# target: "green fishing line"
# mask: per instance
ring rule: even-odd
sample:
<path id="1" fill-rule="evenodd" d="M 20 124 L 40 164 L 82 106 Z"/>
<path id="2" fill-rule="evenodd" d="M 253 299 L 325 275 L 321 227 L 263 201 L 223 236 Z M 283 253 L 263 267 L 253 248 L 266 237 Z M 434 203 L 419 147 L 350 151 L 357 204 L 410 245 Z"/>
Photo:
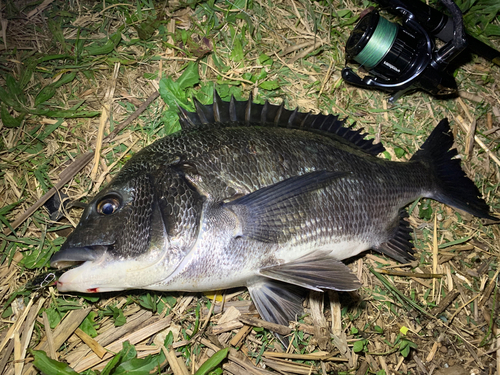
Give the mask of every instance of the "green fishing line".
<path id="1" fill-rule="evenodd" d="M 363 49 L 358 55 L 354 57 L 354 60 L 369 70 L 376 66 L 383 58 L 391 47 L 396 37 L 398 29 L 397 25 L 390 22 L 381 16 L 378 23 L 374 31 L 372 36 L 365 47 Z"/>

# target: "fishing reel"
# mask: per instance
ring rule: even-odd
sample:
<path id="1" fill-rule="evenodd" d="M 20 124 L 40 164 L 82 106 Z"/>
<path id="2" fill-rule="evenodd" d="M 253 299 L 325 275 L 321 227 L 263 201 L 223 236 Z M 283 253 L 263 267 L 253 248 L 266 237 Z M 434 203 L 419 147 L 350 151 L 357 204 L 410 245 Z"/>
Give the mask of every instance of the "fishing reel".
<path id="1" fill-rule="evenodd" d="M 364 15 L 351 33 L 346 45 L 346 62 L 356 62 L 369 73 L 363 79 L 347 65 L 342 71 L 342 77 L 348 83 L 362 88 L 382 90 L 392 94 L 388 101 L 392 103 L 406 93 L 420 89 L 438 97 L 446 97 L 456 95 L 458 90 L 454 77 L 446 69 L 448 65 L 467 45 L 463 25 L 462 15 L 458 7 L 450 0 L 442 0 L 453 16 L 453 36 L 445 45 L 437 49 L 433 38 L 412 11 L 408 9 L 403 1 L 398 1 L 397 6 L 392 9 L 397 11 L 403 17 L 401 25 L 392 22 L 381 16 L 376 9 Z M 419 2 L 419 0 L 412 0 L 412 3 Z"/>

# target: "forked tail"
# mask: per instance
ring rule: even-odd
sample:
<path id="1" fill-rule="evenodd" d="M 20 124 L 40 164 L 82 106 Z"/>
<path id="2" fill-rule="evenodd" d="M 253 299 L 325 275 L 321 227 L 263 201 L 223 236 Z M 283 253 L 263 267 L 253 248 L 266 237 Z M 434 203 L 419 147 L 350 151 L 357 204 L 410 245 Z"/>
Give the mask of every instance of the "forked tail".
<path id="1" fill-rule="evenodd" d="M 448 119 L 444 118 L 436 127 L 428 138 L 417 152 L 411 158 L 412 161 L 419 161 L 427 165 L 430 170 L 433 171 L 435 182 L 435 189 L 430 197 L 443 203 L 462 210 L 479 217 L 495 220 L 500 220 L 489 214 L 490 209 L 486 202 L 480 197 L 480 193 L 474 182 L 467 177 L 460 165 L 460 159 L 454 158 L 458 153 L 456 149 L 450 149 L 453 145 L 454 141 L 453 135 L 450 129 Z"/>

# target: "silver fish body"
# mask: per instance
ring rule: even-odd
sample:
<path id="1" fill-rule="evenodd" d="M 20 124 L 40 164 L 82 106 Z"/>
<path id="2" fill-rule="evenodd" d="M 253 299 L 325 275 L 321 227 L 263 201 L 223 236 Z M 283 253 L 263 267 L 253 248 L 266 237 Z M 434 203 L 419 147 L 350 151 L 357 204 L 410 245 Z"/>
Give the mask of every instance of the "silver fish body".
<path id="1" fill-rule="evenodd" d="M 255 105 L 252 101 L 224 103 L 215 93 L 214 106 L 197 105 L 197 113 L 181 112 L 182 131 L 157 141 L 133 156 L 110 184 L 89 203 L 78 226 L 52 260 L 52 266 L 61 267 L 78 262 L 83 264 L 66 272 L 57 283 L 60 291 L 97 292 L 139 288 L 170 291 L 204 291 L 247 285 L 260 313 L 265 319 L 283 324 L 301 309 L 298 287 L 315 290 L 354 290 L 360 286 L 358 280 L 341 261 L 371 248 L 401 261 L 412 260 L 411 236 L 402 208 L 419 197 L 430 197 L 485 218 L 493 218 L 475 186 L 462 172 L 454 150 L 449 150 L 453 142 L 447 121 L 443 120 L 413 158 L 405 163 L 388 161 L 374 156 L 384 148 L 374 144 L 333 116 L 304 114 L 269 105 Z"/>

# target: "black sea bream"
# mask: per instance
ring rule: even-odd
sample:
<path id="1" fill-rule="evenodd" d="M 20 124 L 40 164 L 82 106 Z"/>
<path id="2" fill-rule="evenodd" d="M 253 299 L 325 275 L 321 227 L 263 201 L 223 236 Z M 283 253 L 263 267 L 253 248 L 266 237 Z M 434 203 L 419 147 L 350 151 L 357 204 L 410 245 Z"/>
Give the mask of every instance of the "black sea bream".
<path id="1" fill-rule="evenodd" d="M 361 286 L 356 277 L 341 261 L 371 248 L 402 262 L 411 261 L 413 250 L 404 207 L 419 197 L 429 197 L 480 217 L 494 219 L 474 183 L 466 177 L 460 166 L 447 120 L 442 120 L 416 154 L 407 162 L 395 162 L 376 157 L 384 149 L 331 115 L 314 115 L 286 110 L 281 106 L 254 104 L 252 100 L 224 102 L 215 93 L 214 104 L 206 107 L 195 101 L 196 113 L 180 111 L 182 130 L 155 142 L 132 157 L 109 185 L 88 204 L 77 227 L 51 261 L 52 266 L 60 268 L 82 263 L 63 274 L 57 285 L 61 292 L 77 291 L 90 293 L 140 288 L 161 291 L 204 291 L 247 286 L 262 318 L 285 325 L 302 311 L 301 289 L 352 291 Z"/>

